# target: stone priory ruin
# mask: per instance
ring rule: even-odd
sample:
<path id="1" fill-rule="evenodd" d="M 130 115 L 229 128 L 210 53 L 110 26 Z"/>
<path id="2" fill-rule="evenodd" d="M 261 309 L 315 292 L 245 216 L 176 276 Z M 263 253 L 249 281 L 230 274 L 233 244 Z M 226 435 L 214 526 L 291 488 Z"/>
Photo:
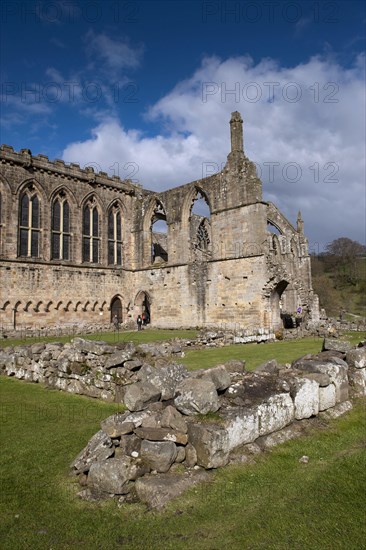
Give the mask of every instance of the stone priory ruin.
<path id="1" fill-rule="evenodd" d="M 230 120 L 231 148 L 224 168 L 218 173 L 160 193 L 145 190 L 130 181 L 60 160 L 50 161 L 44 154 L 33 156 L 27 148 L 16 153 L 11 146 L 1 145 L 0 194 L 0 326 L 9 330 L 28 328 L 46 329 L 53 326 L 104 327 L 115 321 L 121 326 L 135 321 L 138 315 L 144 313 L 155 328 L 220 326 L 238 323 L 252 335 L 262 331 L 274 332 L 283 325 L 284 314 L 294 315 L 299 308 L 308 323 L 315 324 L 319 321 L 318 299 L 312 288 L 308 245 L 300 212 L 295 228 L 281 213 L 273 203 L 263 201 L 261 183 L 254 164 L 245 156 L 243 144 L 243 122 L 239 112 L 233 112 Z M 205 205 L 205 213 L 196 213 L 193 207 L 200 202 Z"/>

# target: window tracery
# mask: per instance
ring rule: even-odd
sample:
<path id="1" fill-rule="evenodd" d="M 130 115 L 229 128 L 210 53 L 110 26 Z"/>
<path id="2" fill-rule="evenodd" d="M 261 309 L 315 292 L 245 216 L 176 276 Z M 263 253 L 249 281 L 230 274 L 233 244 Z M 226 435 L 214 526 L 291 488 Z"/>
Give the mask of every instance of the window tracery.
<path id="1" fill-rule="evenodd" d="M 95 197 L 91 197 L 84 206 L 83 211 L 83 245 L 82 256 L 84 262 L 95 263 L 99 263 L 100 259 L 100 229 L 99 225 L 100 221 L 100 217 L 97 204 Z"/>
<path id="2" fill-rule="evenodd" d="M 108 219 L 108 263 L 114 265 L 122 265 L 122 234 L 121 211 L 117 202 L 112 207 L 109 212 Z"/>
<path id="3" fill-rule="evenodd" d="M 25 189 L 20 198 L 20 212 L 19 235 L 19 255 L 23 257 L 39 257 L 40 251 L 40 232 L 41 228 L 40 203 L 36 190 L 33 184 L 31 184 Z"/>
<path id="4" fill-rule="evenodd" d="M 52 259 L 66 260 L 70 260 L 71 249 L 70 209 L 65 192 L 61 191 L 55 199 L 52 205 L 52 214 L 51 231 L 52 235 L 51 240 L 51 255 Z"/>

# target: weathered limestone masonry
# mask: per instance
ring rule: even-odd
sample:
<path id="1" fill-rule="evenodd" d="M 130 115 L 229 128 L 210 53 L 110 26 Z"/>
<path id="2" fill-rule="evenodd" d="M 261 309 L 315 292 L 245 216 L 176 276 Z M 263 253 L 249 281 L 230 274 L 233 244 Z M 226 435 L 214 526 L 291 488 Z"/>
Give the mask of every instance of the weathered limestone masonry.
<path id="1" fill-rule="evenodd" d="M 1 146 L 0 203 L 0 326 L 11 328 L 63 325 L 103 325 L 117 318 L 120 323 L 126 323 L 144 311 L 149 315 L 153 327 L 218 326 L 237 322 L 254 333 L 259 329 L 276 330 L 282 325 L 281 313 L 295 314 L 298 307 L 302 307 L 302 315 L 311 325 L 319 321 L 318 300 L 312 289 L 308 248 L 300 212 L 295 229 L 273 204 L 262 201 L 262 185 L 254 165 L 244 154 L 242 119 L 237 111 L 231 117 L 231 150 L 224 169 L 215 175 L 160 193 L 148 191 L 125 180 L 73 164 L 67 165 L 61 160 L 51 161 L 44 155 L 33 156 L 27 148 L 16 153 L 11 146 Z M 210 215 L 202 216 L 192 211 L 197 200 L 206 201 Z M 156 221 L 165 224 L 166 232 L 157 230 Z"/>
<path id="2" fill-rule="evenodd" d="M 111 416 L 101 422 L 101 427 L 73 462 L 72 469 L 83 488 L 79 496 L 89 499 L 116 497 L 127 502 L 139 500 L 158 508 L 193 484 L 206 479 L 208 470 L 221 467 L 233 461 L 250 461 L 255 453 L 302 434 L 304 429 L 319 415 L 336 416 L 351 409 L 351 396 L 366 396 L 366 341 L 354 349 L 348 342 L 324 338 L 323 351 L 316 355 L 307 355 L 288 365 L 279 365 L 274 359 L 258 367 L 255 372 L 247 372 L 243 361 L 233 360 L 210 369 L 188 372 L 185 366 L 174 361 L 182 353 L 182 345 L 176 342 L 135 346 L 129 342 L 112 347 L 102 342 L 93 342 L 77 338 L 70 344 L 37 344 L 27 347 L 8 348 L 0 353 L 0 373 L 35 382 L 41 382 L 55 388 L 124 403 L 128 410 Z"/>

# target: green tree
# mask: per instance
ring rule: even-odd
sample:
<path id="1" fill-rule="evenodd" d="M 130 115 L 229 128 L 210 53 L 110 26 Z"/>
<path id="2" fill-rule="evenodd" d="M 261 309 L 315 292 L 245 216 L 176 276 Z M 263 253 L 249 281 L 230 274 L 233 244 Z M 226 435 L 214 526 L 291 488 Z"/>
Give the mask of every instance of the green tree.
<path id="1" fill-rule="evenodd" d="M 366 254 L 366 246 L 365 246 L 358 242 L 345 237 L 342 237 L 334 240 L 326 246 L 326 253 L 334 255 L 343 258 L 351 259 L 352 258 Z"/>
<path id="2" fill-rule="evenodd" d="M 341 237 L 333 241 L 326 246 L 326 254 L 330 259 L 335 269 L 334 270 L 336 285 L 341 286 L 348 284 L 356 285 L 362 276 L 362 270 L 359 269 L 360 262 L 359 261 L 366 253 L 366 247 L 358 242 L 345 237 Z"/>
<path id="3" fill-rule="evenodd" d="M 313 286 L 314 290 L 319 297 L 320 306 L 326 310 L 327 315 L 332 316 L 338 316 L 340 309 L 342 306 L 342 301 L 340 295 L 336 290 L 333 285 L 332 280 L 325 274 L 319 274 L 313 278 Z"/>

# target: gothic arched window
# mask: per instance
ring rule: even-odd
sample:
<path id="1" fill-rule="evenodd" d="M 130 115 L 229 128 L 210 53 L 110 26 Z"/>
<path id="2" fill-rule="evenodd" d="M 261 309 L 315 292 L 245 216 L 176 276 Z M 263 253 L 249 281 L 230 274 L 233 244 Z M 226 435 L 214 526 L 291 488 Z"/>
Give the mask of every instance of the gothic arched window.
<path id="1" fill-rule="evenodd" d="M 151 263 L 162 262 L 168 262 L 168 227 L 166 219 L 166 213 L 164 208 L 160 201 L 156 201 L 156 202 L 151 219 L 150 231 L 151 237 Z"/>
<path id="2" fill-rule="evenodd" d="M 108 263 L 114 265 L 122 265 L 122 234 L 121 213 L 120 209 L 118 205 L 114 205 L 109 212 L 108 219 Z"/>
<path id="3" fill-rule="evenodd" d="M 51 253 L 52 259 L 66 260 L 70 260 L 70 246 L 71 242 L 70 223 L 70 208 L 64 193 L 61 191 L 54 201 L 52 207 L 52 230 Z"/>
<path id="4" fill-rule="evenodd" d="M 99 218 L 99 214 L 96 202 L 94 198 L 91 198 L 83 208 L 83 262 L 98 263 L 100 256 L 100 237 Z"/>
<path id="5" fill-rule="evenodd" d="M 207 259 L 212 253 L 211 230 L 211 226 L 210 222 L 211 214 L 207 196 L 199 189 L 195 189 L 195 194 L 192 198 L 189 221 L 190 225 L 190 237 L 193 254 L 195 259 Z"/>
<path id="6" fill-rule="evenodd" d="M 33 185 L 30 185 L 23 193 L 20 198 L 20 213 L 19 236 L 19 255 L 25 257 L 38 257 L 40 250 L 40 202 Z"/>

